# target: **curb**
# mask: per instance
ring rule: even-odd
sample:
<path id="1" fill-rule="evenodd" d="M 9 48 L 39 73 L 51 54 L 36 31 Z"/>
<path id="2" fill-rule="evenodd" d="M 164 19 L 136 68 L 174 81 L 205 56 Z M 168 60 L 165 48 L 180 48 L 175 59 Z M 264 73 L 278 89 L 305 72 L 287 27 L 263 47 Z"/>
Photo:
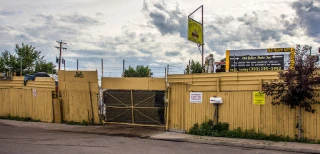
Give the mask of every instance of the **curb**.
<path id="1" fill-rule="evenodd" d="M 90 134 L 104 135 L 109 136 L 114 136 L 129 137 L 136 138 L 147 139 L 151 139 L 150 137 L 153 135 L 145 135 L 137 134 L 123 133 L 119 132 L 115 133 L 101 132 L 97 132 L 90 130 L 79 130 L 81 131 L 74 130 L 58 129 L 53 130 L 51 129 L 46 129 L 44 130 L 59 132 L 77 133 Z M 42 128 L 37 128 L 40 129 Z"/>
<path id="2" fill-rule="evenodd" d="M 177 142 L 182 142 L 195 143 L 202 144 L 215 145 L 224 146 L 239 147 L 248 148 L 259 149 L 272 150 L 290 152 L 309 153 L 313 153 L 320 154 L 320 150 L 307 149 L 303 148 L 285 147 L 275 146 L 263 144 L 252 144 L 241 142 L 236 142 L 218 141 L 213 141 L 201 140 L 183 139 L 175 139 L 163 138 L 159 138 L 149 137 L 149 139 L 158 140 L 168 141 Z"/>
<path id="3" fill-rule="evenodd" d="M 62 132 L 75 133 L 90 134 L 103 135 L 110 136 L 114 136 L 129 137 L 134 137 L 147 139 L 151 136 L 146 136 L 136 135 L 121 133 L 116 133 L 112 134 L 103 132 L 98 132 L 84 131 L 80 131 L 64 130 L 49 130 L 51 131 Z"/>

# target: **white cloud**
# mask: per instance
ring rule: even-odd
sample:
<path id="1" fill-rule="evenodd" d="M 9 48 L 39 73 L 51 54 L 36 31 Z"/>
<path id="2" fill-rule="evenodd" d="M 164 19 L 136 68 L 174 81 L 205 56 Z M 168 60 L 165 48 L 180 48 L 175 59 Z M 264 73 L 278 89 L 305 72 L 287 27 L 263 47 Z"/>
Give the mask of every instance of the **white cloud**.
<path id="1" fill-rule="evenodd" d="M 314 45 L 314 49 L 320 46 L 320 34 L 318 27 L 309 23 L 319 18 L 319 4 L 316 0 L 312 3 L 308 1 L 280 0 L 251 0 L 241 1 L 233 0 L 226 2 L 190 0 L 179 0 L 175 2 L 162 0 L 102 1 L 95 0 L 91 1 L 87 0 L 76 1 L 72 0 L 64 3 L 62 7 L 55 7 L 62 1 L 36 1 L 36 6 L 22 0 L 13 1 L 3 0 L 4 5 L 0 6 L 0 38 L 5 41 L 0 42 L 0 50 L 13 50 L 15 43 L 21 43 L 32 44 L 44 53 L 48 61 L 54 61 L 59 52 L 53 47 L 57 45 L 56 40 L 66 40 L 68 49 L 63 52 L 67 65 L 67 69 L 76 69 L 76 59 L 78 59 L 81 69 L 100 69 L 101 63 L 101 58 L 104 58 L 105 73 L 114 76 L 120 76 L 122 71 L 122 59 L 126 60 L 126 67 L 138 65 L 149 65 L 156 76 L 163 76 L 163 68 L 168 64 L 172 67 L 172 71 L 176 73 L 182 72 L 189 59 L 201 61 L 201 57 L 198 47 L 193 43 L 186 40 L 187 24 L 186 16 L 199 6 L 204 3 L 205 56 L 211 53 L 215 55 L 216 60 L 222 59 L 227 49 L 265 48 L 270 47 L 282 47 L 293 46 L 297 43 Z"/>

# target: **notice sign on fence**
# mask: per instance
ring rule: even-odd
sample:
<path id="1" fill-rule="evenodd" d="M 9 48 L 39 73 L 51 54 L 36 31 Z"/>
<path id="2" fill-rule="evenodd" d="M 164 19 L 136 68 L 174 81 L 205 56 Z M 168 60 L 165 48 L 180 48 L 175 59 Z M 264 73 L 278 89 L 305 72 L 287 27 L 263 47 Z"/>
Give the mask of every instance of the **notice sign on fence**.
<path id="1" fill-rule="evenodd" d="M 33 95 L 35 98 L 37 95 L 37 90 L 36 89 L 32 89 Z"/>
<path id="2" fill-rule="evenodd" d="M 255 105 L 264 105 L 265 103 L 265 93 L 257 92 L 253 92 L 253 101 Z"/>
<path id="3" fill-rule="evenodd" d="M 190 92 L 190 103 L 202 103 L 202 92 Z"/>

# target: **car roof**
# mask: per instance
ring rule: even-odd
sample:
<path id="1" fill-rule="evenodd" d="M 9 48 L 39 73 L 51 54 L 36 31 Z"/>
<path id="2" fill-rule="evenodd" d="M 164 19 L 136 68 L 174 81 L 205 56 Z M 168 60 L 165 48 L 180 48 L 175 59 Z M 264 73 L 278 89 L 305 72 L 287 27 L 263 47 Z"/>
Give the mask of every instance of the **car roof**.
<path id="1" fill-rule="evenodd" d="M 34 73 L 37 74 L 48 74 L 45 72 L 36 72 L 38 73 Z"/>

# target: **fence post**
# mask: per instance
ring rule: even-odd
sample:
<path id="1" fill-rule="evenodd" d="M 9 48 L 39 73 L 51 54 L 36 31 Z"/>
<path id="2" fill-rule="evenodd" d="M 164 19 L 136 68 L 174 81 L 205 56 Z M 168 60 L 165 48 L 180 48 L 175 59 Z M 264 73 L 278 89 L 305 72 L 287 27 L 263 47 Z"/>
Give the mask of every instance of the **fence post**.
<path id="1" fill-rule="evenodd" d="M 169 106 L 170 108 L 170 87 L 168 87 L 167 92 L 168 90 L 167 94 L 168 93 L 167 95 L 168 99 L 167 97 L 167 102 L 166 109 L 167 107 L 166 114 L 166 131 L 170 130 L 169 129 L 169 123 L 170 115 L 169 117 L 170 110 Z"/>
<path id="2" fill-rule="evenodd" d="M 131 103 L 132 107 L 131 105 L 132 113 L 132 124 L 136 123 L 134 121 L 134 110 L 133 97 L 133 93 L 131 88 Z"/>

